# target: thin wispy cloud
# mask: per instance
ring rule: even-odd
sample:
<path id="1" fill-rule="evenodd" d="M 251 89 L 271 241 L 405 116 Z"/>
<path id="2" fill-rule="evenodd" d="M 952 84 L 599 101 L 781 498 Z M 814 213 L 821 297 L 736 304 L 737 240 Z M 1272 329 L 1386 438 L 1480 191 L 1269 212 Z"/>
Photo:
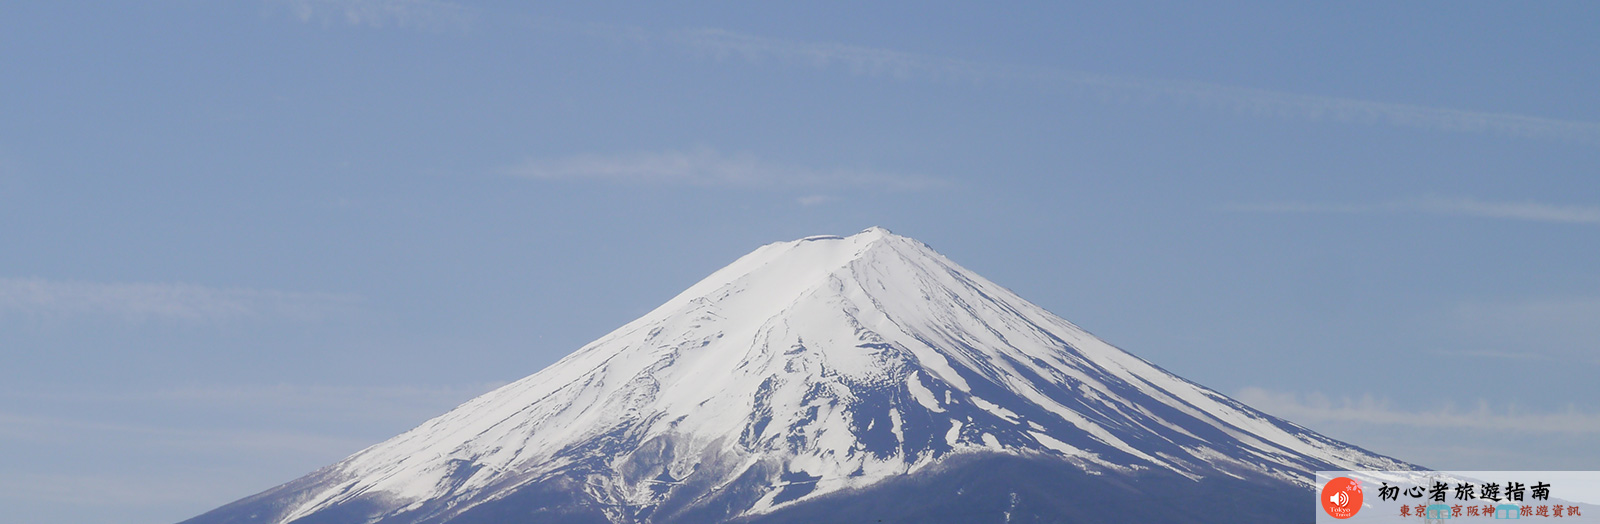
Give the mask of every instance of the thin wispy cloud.
<path id="1" fill-rule="evenodd" d="M 449 386 L 330 386 L 297 384 L 192 386 L 155 391 L 103 393 L 96 395 L 55 395 L 54 399 L 86 401 L 98 404 L 119 403 L 166 406 L 171 408 L 200 411 L 218 409 L 234 411 L 247 410 L 265 416 L 309 417 L 326 419 L 416 423 L 445 412 L 468 400 L 502 386 L 503 382 Z"/>
<path id="2" fill-rule="evenodd" d="M 1236 395 L 1240 401 L 1279 417 L 1304 424 L 1331 423 L 1353 423 L 1403 428 L 1464 429 L 1506 432 L 1600 434 L 1600 414 L 1582 412 L 1571 409 L 1564 412 L 1524 412 L 1512 409 L 1496 410 L 1483 401 L 1468 411 L 1448 407 L 1430 411 L 1413 411 L 1395 408 L 1387 401 L 1368 396 L 1335 400 L 1321 394 L 1302 395 L 1285 392 L 1277 392 L 1255 387 L 1246 387 Z"/>
<path id="3" fill-rule="evenodd" d="M 765 38 L 717 29 L 668 32 L 660 40 L 719 60 L 738 59 L 753 63 L 770 62 L 796 64 L 820 68 L 842 67 L 855 74 L 893 77 L 903 79 L 947 79 L 977 81 L 1016 76 L 1020 70 L 990 66 L 965 60 L 836 43 L 801 42 Z M 638 31 L 629 31 L 630 35 L 638 35 Z"/>
<path id="4" fill-rule="evenodd" d="M 213 500 L 227 500 L 239 494 L 214 479 L 155 477 L 147 473 L 131 472 L 124 474 L 102 473 L 70 473 L 58 472 L 42 473 L 24 472 L 0 475 L 0 499 L 15 503 L 44 501 L 82 506 L 98 506 L 124 508 L 141 508 L 178 505 L 198 507 Z"/>
<path id="5" fill-rule="evenodd" d="M 747 154 L 727 155 L 708 148 L 606 155 L 588 154 L 550 160 L 532 159 L 503 171 L 510 175 L 539 180 L 589 180 L 628 184 L 650 184 L 779 189 L 789 188 L 864 188 L 905 191 L 930 189 L 947 185 L 946 181 L 931 177 L 856 168 L 813 168 L 768 162 Z"/>
<path id="6" fill-rule="evenodd" d="M 1600 206 L 1564 205 L 1543 203 L 1531 201 L 1509 202 L 1493 202 L 1464 197 L 1426 197 L 1373 204 L 1327 204 L 1296 202 L 1287 202 L 1228 206 L 1231 210 L 1253 212 L 1278 213 L 1331 213 L 1354 214 L 1409 213 L 1575 224 L 1600 225 Z"/>
<path id="7" fill-rule="evenodd" d="M 65 438 L 81 438 L 92 439 L 98 437 L 129 439 L 137 437 L 165 447 L 195 450 L 200 448 L 235 452 L 286 452 L 305 453 L 350 452 L 372 443 L 369 439 L 298 432 L 252 430 L 236 428 L 188 428 L 143 424 L 130 424 L 47 416 L 21 415 L 0 413 L 0 435 L 4 440 L 23 441 L 59 441 Z"/>
<path id="8" fill-rule="evenodd" d="M 819 68 L 839 68 L 855 74 L 907 79 L 954 80 L 977 82 L 1015 82 L 1115 99 L 1146 98 L 1221 109 L 1262 117 L 1396 126 L 1448 132 L 1479 133 L 1600 145 L 1600 122 L 1577 121 L 1495 112 L 1476 111 L 1287 92 L 1202 82 L 1133 78 L 1048 67 L 993 64 L 969 60 L 846 44 L 773 39 L 716 29 L 671 32 L 655 37 L 637 28 L 617 28 L 611 29 L 612 38 L 637 42 L 660 42 L 718 60 L 740 60 L 751 63 L 793 64 Z M 604 33 L 591 26 L 586 34 Z"/>
<path id="9" fill-rule="evenodd" d="M 101 391 L 70 388 L 51 390 L 34 387 L 0 390 L 0 399 L 13 399 L 36 405 L 48 404 L 146 407 L 199 411 L 214 409 L 256 412 L 260 418 L 272 414 L 292 416 L 326 416 L 343 420 L 355 418 L 382 418 L 418 421 L 447 411 L 465 401 L 504 385 L 503 381 L 447 386 L 337 386 L 294 384 L 255 385 L 249 384 L 188 386 L 150 390 L 127 390 Z"/>
<path id="10" fill-rule="evenodd" d="M 49 280 L 37 278 L 0 278 L 0 316 L 19 316 L 39 318 L 59 318 L 83 316 L 100 316 L 132 321 L 197 321 L 251 319 L 317 320 L 354 312 L 363 301 L 357 296 L 326 293 L 307 293 L 239 288 L 217 288 L 178 283 L 107 283 Z"/>
<path id="11" fill-rule="evenodd" d="M 800 205 L 808 207 L 823 205 L 838 200 L 834 197 L 829 195 L 822 195 L 810 195 L 797 198 L 796 201 Z"/>
<path id="12" fill-rule="evenodd" d="M 1554 357 L 1539 353 L 1520 351 L 1469 350 L 1455 351 L 1451 350 L 1432 351 L 1432 354 L 1449 357 L 1457 357 L 1480 358 L 1514 361 L 1548 362 L 1559 360 Z"/>
<path id="13" fill-rule="evenodd" d="M 1600 206 L 1555 205 L 1528 201 L 1520 202 L 1485 202 L 1467 198 L 1426 198 L 1411 203 L 1419 211 L 1441 214 L 1549 222 L 1584 224 L 1600 224 Z"/>
<path id="14" fill-rule="evenodd" d="M 0 476 L 0 501 L 51 501 L 77 505 L 151 508 L 166 505 L 183 505 L 188 512 L 215 506 L 282 480 L 271 476 L 294 474 L 329 463 L 449 409 L 504 383 L 484 383 L 452 386 L 332 386 L 297 384 L 258 385 L 240 384 L 195 385 L 151 390 L 71 387 L 0 387 L 0 398 L 15 411 L 0 410 L 0 446 L 33 450 L 37 454 L 86 454 L 91 461 L 101 457 L 123 455 L 183 457 L 197 467 L 162 470 L 134 476 L 93 471 L 10 472 Z M 240 471 L 260 471 L 257 479 L 240 480 Z M 252 483 L 262 483 L 258 488 L 244 489 Z"/>
<path id="15" fill-rule="evenodd" d="M 474 11 L 458 4 L 436 0 L 274 0 L 271 2 L 287 9 L 291 15 L 303 22 L 330 25 L 347 25 L 379 28 L 386 27 L 432 30 L 465 30 L 475 17 Z"/>
<path id="16" fill-rule="evenodd" d="M 156 390 L 105 390 L 20 388 L 0 391 L 0 398 L 21 401 L 41 414 L 0 413 L 0 439 L 25 440 L 58 440 L 69 434 L 72 438 L 92 438 L 95 434 L 148 437 L 168 445 L 177 440 L 203 442 L 205 446 L 234 451 L 349 451 L 371 443 L 369 438 L 306 433 L 265 432 L 238 425 L 234 419 L 216 414 L 249 413 L 249 420 L 335 420 L 347 422 L 346 428 L 409 426 L 446 411 L 470 399 L 505 384 L 498 382 L 452 386 L 327 386 L 298 384 L 190 386 Z M 81 410 L 61 408 L 87 405 L 112 408 L 125 413 L 142 413 L 151 410 L 186 413 L 182 425 L 159 425 L 146 422 L 113 422 L 100 417 L 89 419 L 57 415 Z"/>
<path id="17" fill-rule="evenodd" d="M 655 32 L 632 26 L 584 23 L 542 18 L 533 22 L 534 29 L 578 34 L 587 37 L 650 47 L 665 46 L 716 60 L 737 60 L 754 64 L 772 63 L 826 69 L 838 68 L 854 74 L 912 80 L 951 80 L 978 83 L 1016 83 L 1106 99 L 1146 99 L 1221 109 L 1259 117 L 1417 128 L 1443 132 L 1476 133 L 1600 145 L 1600 122 L 1559 119 L 1510 113 L 1434 107 L 1313 94 L 1305 94 L 1204 82 L 1117 76 L 1055 67 L 1002 64 L 843 43 L 803 41 L 769 38 L 716 28 Z M 477 16 L 471 8 L 438 0 L 276 0 L 301 21 L 379 27 L 466 28 Z"/>

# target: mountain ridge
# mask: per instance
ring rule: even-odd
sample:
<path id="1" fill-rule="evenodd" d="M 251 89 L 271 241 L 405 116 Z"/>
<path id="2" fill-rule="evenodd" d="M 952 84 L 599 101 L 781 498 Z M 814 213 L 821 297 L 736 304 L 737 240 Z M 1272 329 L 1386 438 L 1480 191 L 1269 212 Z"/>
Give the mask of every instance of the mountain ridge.
<path id="1" fill-rule="evenodd" d="M 571 517 L 592 510 L 609 522 L 671 522 L 685 514 L 717 519 L 755 518 L 828 495 L 868 489 L 886 480 L 908 477 L 955 456 L 993 454 L 1047 461 L 1091 476 L 1213 478 L 1306 487 L 1315 469 L 1410 469 L 1414 466 L 1336 441 L 1258 411 L 1121 350 L 941 256 L 928 245 L 875 227 L 849 237 L 817 236 L 765 245 L 707 277 L 655 309 L 543 369 L 315 473 L 186 522 L 451 522 L 481 507 L 502 507 L 510 497 L 540 498 L 533 506 Z"/>

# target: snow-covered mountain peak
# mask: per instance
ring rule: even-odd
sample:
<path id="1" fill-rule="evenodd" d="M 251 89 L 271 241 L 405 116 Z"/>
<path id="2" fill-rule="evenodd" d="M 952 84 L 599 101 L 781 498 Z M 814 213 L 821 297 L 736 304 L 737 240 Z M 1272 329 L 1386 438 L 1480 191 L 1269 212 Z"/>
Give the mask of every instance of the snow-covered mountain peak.
<path id="1" fill-rule="evenodd" d="M 872 226 L 861 231 L 858 235 L 879 236 L 888 236 L 893 234 L 889 229 L 878 226 Z"/>
<path id="2" fill-rule="evenodd" d="M 758 312 L 776 313 L 772 308 L 781 308 L 809 288 L 824 284 L 838 272 L 870 256 L 873 251 L 884 250 L 911 254 L 910 259 L 878 258 L 875 263 L 903 264 L 911 261 L 938 255 L 921 243 L 895 235 L 883 228 L 873 227 L 851 236 L 818 235 L 791 241 L 768 244 L 737 260 L 709 276 L 630 325 L 651 321 L 680 311 L 690 303 L 720 302 L 724 309 L 739 309 L 757 317 Z"/>
<path id="3" fill-rule="evenodd" d="M 862 487 L 920 470 L 953 455 L 982 453 L 1037 457 L 1096 474 L 1130 475 L 1162 470 L 1193 479 L 1218 476 L 1304 483 L 1316 469 L 1407 469 L 1403 463 L 1366 452 L 1264 414 L 1153 366 L 950 261 L 923 243 L 875 227 L 847 237 L 817 236 L 762 246 L 702 280 L 656 309 L 585 346 L 542 371 L 490 392 L 393 439 L 368 448 L 301 481 L 281 517 L 284 522 L 361 502 L 381 506 L 385 516 L 445 517 L 539 484 L 575 482 L 616 523 L 691 511 L 716 499 L 735 514 L 757 514 L 826 493 Z"/>

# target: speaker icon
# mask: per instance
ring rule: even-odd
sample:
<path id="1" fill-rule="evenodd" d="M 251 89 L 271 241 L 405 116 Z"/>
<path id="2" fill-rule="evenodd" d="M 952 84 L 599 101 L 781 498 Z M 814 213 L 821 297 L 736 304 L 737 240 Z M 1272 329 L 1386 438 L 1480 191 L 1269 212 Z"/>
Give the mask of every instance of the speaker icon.
<path id="1" fill-rule="evenodd" d="M 1354 479 L 1347 477 L 1336 477 L 1323 486 L 1317 499 L 1324 512 L 1335 519 L 1347 519 L 1352 517 L 1361 510 L 1363 502 L 1363 495 L 1361 484 Z"/>

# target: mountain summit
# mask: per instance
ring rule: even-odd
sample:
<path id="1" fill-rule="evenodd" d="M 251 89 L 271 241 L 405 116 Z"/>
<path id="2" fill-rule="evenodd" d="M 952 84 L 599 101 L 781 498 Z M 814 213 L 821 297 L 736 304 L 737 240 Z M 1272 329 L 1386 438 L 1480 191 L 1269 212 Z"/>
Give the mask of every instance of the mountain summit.
<path id="1" fill-rule="evenodd" d="M 188 523 L 743 522 L 971 522 L 1308 520 L 1311 473 L 1316 470 L 1394 470 L 1414 467 L 1328 438 L 1260 412 L 1125 352 L 956 264 L 920 242 L 873 227 L 850 237 L 818 236 L 765 245 L 709 276 L 659 307 L 535 373 L 304 477 L 197 517 Z"/>

